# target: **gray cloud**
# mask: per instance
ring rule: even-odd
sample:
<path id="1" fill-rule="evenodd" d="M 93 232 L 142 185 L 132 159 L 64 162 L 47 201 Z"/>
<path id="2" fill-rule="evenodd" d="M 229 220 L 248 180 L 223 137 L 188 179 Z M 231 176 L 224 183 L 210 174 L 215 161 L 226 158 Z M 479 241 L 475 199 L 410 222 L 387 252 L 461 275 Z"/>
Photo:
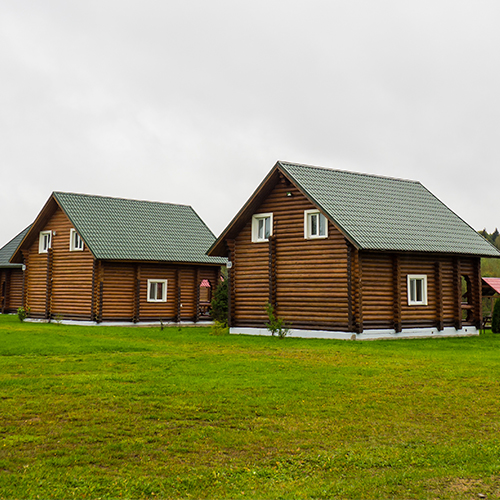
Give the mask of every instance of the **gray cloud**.
<path id="1" fill-rule="evenodd" d="M 217 235 L 222 230 L 278 159 L 419 180 L 475 228 L 500 226 L 494 188 L 499 182 L 499 96 L 500 70 L 498 62 L 500 4 L 494 1 L 296 1 L 142 1 L 118 0 L 75 2 L 6 0 L 0 7 L 0 109 L 0 162 L 2 173 L 0 204 L 0 246 L 33 220 L 53 189 L 191 204 Z"/>

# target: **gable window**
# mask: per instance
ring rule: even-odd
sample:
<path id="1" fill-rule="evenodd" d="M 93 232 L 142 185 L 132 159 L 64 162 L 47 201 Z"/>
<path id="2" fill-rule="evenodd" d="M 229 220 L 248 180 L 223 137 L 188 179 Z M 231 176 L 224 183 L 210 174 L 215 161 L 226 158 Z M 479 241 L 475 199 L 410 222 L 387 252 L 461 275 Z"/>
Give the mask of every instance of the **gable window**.
<path id="1" fill-rule="evenodd" d="M 268 213 L 266 214 L 257 214 L 253 215 L 252 220 L 252 242 L 262 242 L 267 241 L 272 234 L 273 224 L 273 213 Z"/>
<path id="2" fill-rule="evenodd" d="M 408 297 L 408 305 L 427 305 L 427 275 L 407 275 Z"/>
<path id="3" fill-rule="evenodd" d="M 83 249 L 83 240 L 75 229 L 71 229 L 70 232 L 70 251 L 82 251 Z"/>
<path id="4" fill-rule="evenodd" d="M 39 235 L 39 253 L 47 253 L 49 249 L 51 246 L 52 235 L 52 231 L 41 231 Z"/>
<path id="5" fill-rule="evenodd" d="M 150 302 L 166 302 L 167 298 L 167 280 L 148 280 L 148 284 L 147 301 Z"/>
<path id="6" fill-rule="evenodd" d="M 306 210 L 304 213 L 304 236 L 306 239 L 323 238 L 328 238 L 328 226 L 326 217 L 322 213 L 317 210 Z"/>

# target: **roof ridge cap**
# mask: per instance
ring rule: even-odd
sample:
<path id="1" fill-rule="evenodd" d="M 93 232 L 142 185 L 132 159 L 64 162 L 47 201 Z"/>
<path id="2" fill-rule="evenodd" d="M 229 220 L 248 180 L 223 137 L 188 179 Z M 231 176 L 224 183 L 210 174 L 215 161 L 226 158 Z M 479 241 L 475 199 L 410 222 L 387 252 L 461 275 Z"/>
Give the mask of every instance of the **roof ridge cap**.
<path id="1" fill-rule="evenodd" d="M 53 194 L 57 199 L 57 194 L 66 195 L 71 195 L 84 197 L 91 198 L 97 198 L 115 200 L 129 201 L 141 203 L 146 203 L 162 205 L 167 205 L 192 208 L 192 205 L 177 203 L 158 201 L 140 199 L 132 198 L 128 198 L 117 196 L 97 195 L 84 193 L 80 193 L 65 191 L 54 191 Z"/>
<path id="2" fill-rule="evenodd" d="M 420 181 L 416 180 L 383 175 L 352 171 L 343 169 L 336 169 L 325 167 L 293 162 L 278 160 L 278 163 L 283 166 L 288 165 L 301 167 L 305 167 L 314 169 L 332 172 L 339 172 L 354 175 L 383 179 L 405 182 L 411 183 L 418 184 L 422 185 Z"/>

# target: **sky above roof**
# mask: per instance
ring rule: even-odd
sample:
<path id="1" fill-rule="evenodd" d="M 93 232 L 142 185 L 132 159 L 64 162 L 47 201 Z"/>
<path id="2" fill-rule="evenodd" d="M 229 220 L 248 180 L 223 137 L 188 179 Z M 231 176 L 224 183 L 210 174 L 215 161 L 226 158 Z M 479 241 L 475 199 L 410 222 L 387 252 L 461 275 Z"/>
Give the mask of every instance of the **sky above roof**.
<path id="1" fill-rule="evenodd" d="M 171 0 L 167 2 L 116 0 L 75 2 L 23 0 L 3 0 L 0 5 L 0 103 L 2 111 L 0 115 L 0 247 L 31 223 L 54 190 L 185 204 L 191 205 L 216 235 L 224 229 L 278 159 L 333 168 L 418 180 L 474 228 L 493 231 L 500 223 L 496 186 L 500 185 L 500 66 L 496 64 L 500 42 L 500 3 L 493 1 L 458 2 L 450 0 L 387 1 L 355 0 L 242 1 Z"/>

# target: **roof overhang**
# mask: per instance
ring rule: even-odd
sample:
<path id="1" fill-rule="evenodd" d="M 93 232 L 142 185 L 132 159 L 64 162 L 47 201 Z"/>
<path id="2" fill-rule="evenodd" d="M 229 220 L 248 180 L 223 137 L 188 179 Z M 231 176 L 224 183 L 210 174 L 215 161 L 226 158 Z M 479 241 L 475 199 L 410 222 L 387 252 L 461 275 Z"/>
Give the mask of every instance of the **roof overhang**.
<path id="1" fill-rule="evenodd" d="M 53 192 L 41 210 L 33 223 L 13 254 L 10 260 L 11 263 L 23 263 L 23 256 L 22 251 L 27 249 L 32 245 L 55 212 L 59 208 L 68 216 L 58 201 L 54 192 Z"/>
<path id="2" fill-rule="evenodd" d="M 482 277 L 482 292 L 483 296 L 492 296 L 496 294 L 500 294 L 500 277 Z"/>

